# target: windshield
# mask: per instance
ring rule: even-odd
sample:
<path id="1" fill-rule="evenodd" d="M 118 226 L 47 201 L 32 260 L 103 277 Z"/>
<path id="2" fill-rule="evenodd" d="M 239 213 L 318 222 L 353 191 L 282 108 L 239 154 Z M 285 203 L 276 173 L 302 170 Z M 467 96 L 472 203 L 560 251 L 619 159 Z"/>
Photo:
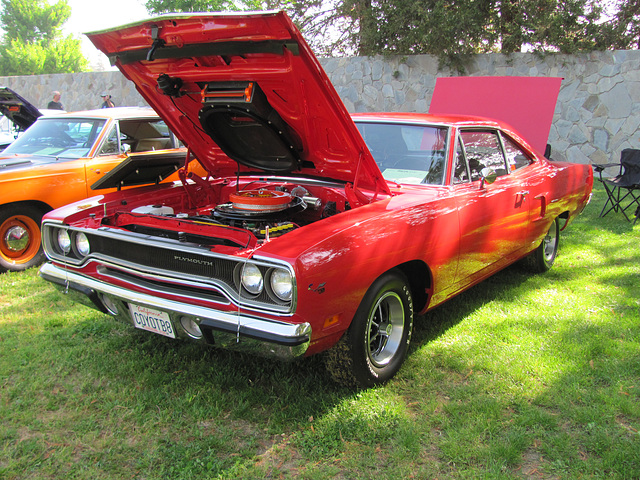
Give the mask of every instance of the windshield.
<path id="1" fill-rule="evenodd" d="M 448 131 L 446 127 L 426 126 L 384 123 L 371 123 L 357 122 L 356 125 L 382 173 L 385 180 L 406 184 L 422 184 L 443 185 L 446 162 L 445 156 Z"/>
<path id="2" fill-rule="evenodd" d="M 16 154 L 24 154 L 50 156 L 61 158 L 75 159 L 87 156 L 94 143 L 105 124 L 106 120 L 100 119 L 48 118 L 50 119 L 39 119 L 3 152 L 5 155 Z"/>

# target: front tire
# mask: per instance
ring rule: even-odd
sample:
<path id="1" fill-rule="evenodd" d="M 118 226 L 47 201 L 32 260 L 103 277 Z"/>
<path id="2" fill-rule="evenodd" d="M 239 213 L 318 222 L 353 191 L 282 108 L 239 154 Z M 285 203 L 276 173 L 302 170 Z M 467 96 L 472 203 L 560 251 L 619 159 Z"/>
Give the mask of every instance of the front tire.
<path id="1" fill-rule="evenodd" d="M 557 217 L 551 225 L 547 233 L 539 246 L 532 252 L 528 256 L 524 258 L 523 262 L 528 271 L 535 273 L 543 273 L 547 271 L 552 267 L 557 255 L 559 244 L 559 222 Z"/>
<path id="2" fill-rule="evenodd" d="M 369 387 L 385 383 L 395 375 L 405 360 L 409 347 L 413 325 L 413 305 L 412 296 L 406 279 L 400 271 L 391 271 L 378 278 L 366 293 L 356 313 L 348 330 L 338 343 L 327 354 L 327 366 L 333 377 L 337 382 L 349 387 Z"/>
<path id="3" fill-rule="evenodd" d="M 35 207 L 27 206 L 5 206 L 0 209 L 0 270 L 22 271 L 42 263 L 44 256 L 41 241 L 40 225 L 43 213 Z"/>

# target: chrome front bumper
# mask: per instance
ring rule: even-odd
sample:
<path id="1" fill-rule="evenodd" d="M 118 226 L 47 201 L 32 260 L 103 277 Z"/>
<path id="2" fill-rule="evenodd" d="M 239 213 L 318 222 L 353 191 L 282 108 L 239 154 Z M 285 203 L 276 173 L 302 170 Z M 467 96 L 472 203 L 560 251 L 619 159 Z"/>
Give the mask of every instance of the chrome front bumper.
<path id="1" fill-rule="evenodd" d="M 76 301 L 97 309 L 133 326 L 133 321 L 128 308 L 129 303 L 162 311 L 168 314 L 178 338 L 205 342 L 225 348 L 246 351 L 258 355 L 289 359 L 301 356 L 307 351 L 311 337 L 311 326 L 307 323 L 295 324 L 238 313 L 230 313 L 141 293 L 99 281 L 46 262 L 41 268 L 39 273 L 42 278 L 52 283 L 62 291 L 72 295 Z M 195 337 L 183 328 L 182 323 L 185 319 L 191 320 L 199 326 L 203 334 L 200 338 Z"/>

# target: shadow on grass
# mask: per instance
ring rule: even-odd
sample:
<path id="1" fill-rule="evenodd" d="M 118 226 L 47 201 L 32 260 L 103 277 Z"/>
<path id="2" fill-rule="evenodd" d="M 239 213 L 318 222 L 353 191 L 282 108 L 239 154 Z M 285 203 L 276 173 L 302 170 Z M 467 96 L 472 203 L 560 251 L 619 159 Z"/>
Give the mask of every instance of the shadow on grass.
<path id="1" fill-rule="evenodd" d="M 354 391 L 336 384 L 326 370 L 322 354 L 289 362 L 263 358 L 204 345 L 181 342 L 122 326 L 123 334 L 116 337 L 113 349 L 125 353 L 128 357 L 120 367 L 104 373 L 116 376 L 127 376 L 153 370 L 154 381 L 162 384 L 166 381 L 209 392 L 212 397 L 226 405 L 236 415 L 247 420 L 257 420 L 267 412 L 272 421 L 284 427 L 306 422 L 311 417 L 319 417 L 346 398 L 354 395 Z M 512 266 L 443 304 L 416 321 L 412 344 L 415 348 L 438 338 L 484 304 L 508 293 L 530 277 L 517 266 Z M 95 331 L 96 326 L 89 323 L 85 327 Z M 150 389 L 160 386 L 150 381 Z M 107 317 L 106 322 L 116 322 Z"/>
<path id="2" fill-rule="evenodd" d="M 200 396 L 203 400 L 203 415 L 208 410 L 207 403 L 220 406 L 217 413 L 249 421 L 264 422 L 267 417 L 271 426 L 277 430 L 288 430 L 300 422 L 306 422 L 309 417 L 321 415 L 325 408 L 352 392 L 333 383 L 330 376 L 326 371 L 321 356 L 317 356 L 286 362 L 258 357 L 201 344 L 178 341 L 136 330 L 109 317 L 103 317 L 102 328 L 91 321 L 83 322 L 75 327 L 105 337 L 105 361 L 84 363 L 84 367 L 91 370 L 91 374 L 99 378 L 107 376 L 126 389 L 131 384 L 135 384 L 138 391 L 169 391 L 171 396 L 179 402 L 184 401 L 190 396 Z M 113 330 L 110 335 L 103 330 Z"/>
<path id="3" fill-rule="evenodd" d="M 423 315 L 417 317 L 414 327 L 414 333 L 412 341 L 413 349 L 433 341 L 445 334 L 450 329 L 465 319 L 475 311 L 487 303 L 509 295 L 521 285 L 529 280 L 533 274 L 526 272 L 518 263 L 508 267 L 450 299 Z"/>
<path id="4" fill-rule="evenodd" d="M 633 206 L 626 210 L 627 215 L 632 221 L 627 221 L 621 212 L 611 211 L 606 212 L 604 217 L 599 216 L 603 209 L 607 200 L 607 195 L 601 182 L 595 180 L 592 197 L 590 204 L 585 209 L 583 214 L 589 217 L 593 228 L 599 228 L 617 234 L 621 234 L 631 232 L 636 225 L 640 225 L 640 219 L 634 223 L 635 218 L 634 214 L 637 207 Z"/>

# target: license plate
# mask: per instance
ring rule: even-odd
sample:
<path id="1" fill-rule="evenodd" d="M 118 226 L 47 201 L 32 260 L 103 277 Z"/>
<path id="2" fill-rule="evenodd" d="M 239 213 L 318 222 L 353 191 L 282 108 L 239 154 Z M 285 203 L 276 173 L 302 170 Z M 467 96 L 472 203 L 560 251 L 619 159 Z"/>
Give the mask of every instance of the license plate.
<path id="1" fill-rule="evenodd" d="M 129 308 L 136 328 L 152 332 L 172 338 L 175 338 L 175 333 L 168 314 L 165 312 L 133 304 L 129 304 Z"/>

